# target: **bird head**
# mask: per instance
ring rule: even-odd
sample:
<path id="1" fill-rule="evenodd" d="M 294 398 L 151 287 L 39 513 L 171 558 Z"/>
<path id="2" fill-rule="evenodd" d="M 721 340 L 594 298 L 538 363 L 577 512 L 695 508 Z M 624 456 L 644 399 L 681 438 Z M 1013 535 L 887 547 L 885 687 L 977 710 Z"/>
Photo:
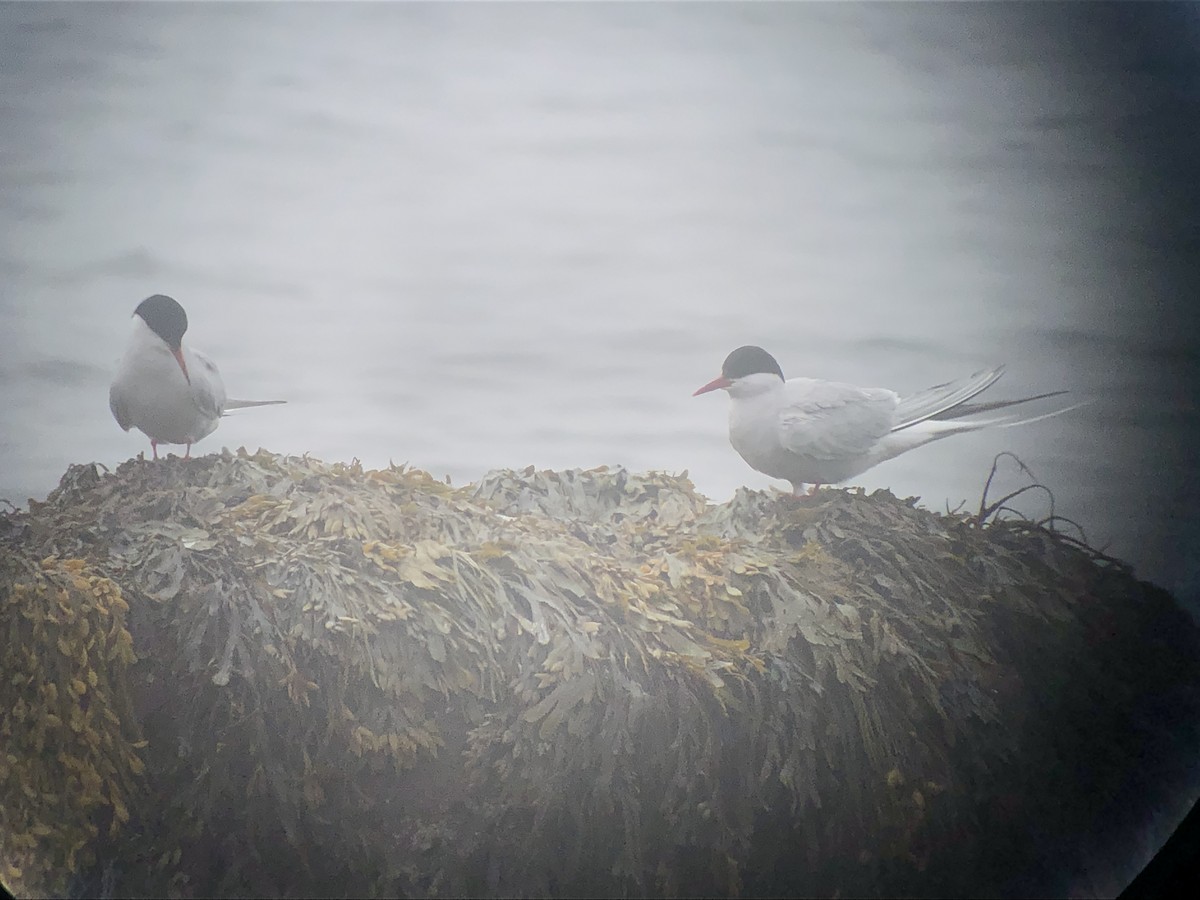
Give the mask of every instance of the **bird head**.
<path id="1" fill-rule="evenodd" d="M 693 397 L 718 389 L 725 390 L 735 397 L 758 393 L 783 383 L 784 377 L 780 366 L 772 356 L 760 347 L 748 345 L 738 348 L 730 353 L 723 363 L 721 375 L 695 391 Z"/>

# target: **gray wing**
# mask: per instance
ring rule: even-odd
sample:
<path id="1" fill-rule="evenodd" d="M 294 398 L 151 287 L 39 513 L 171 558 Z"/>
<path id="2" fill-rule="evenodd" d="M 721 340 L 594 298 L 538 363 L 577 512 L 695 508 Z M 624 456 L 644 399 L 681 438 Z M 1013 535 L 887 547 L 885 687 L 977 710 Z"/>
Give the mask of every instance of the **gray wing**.
<path id="1" fill-rule="evenodd" d="M 203 414 L 215 420 L 221 416 L 226 402 L 226 395 L 222 380 L 215 364 L 203 353 L 189 348 L 188 368 L 192 399 Z"/>
<path id="2" fill-rule="evenodd" d="M 967 405 L 967 401 L 981 393 L 993 384 L 1002 376 L 1004 369 L 1002 365 L 993 369 L 978 372 L 954 382 L 937 385 L 901 399 L 898 408 L 894 430 L 901 430 L 924 420 L 933 418 L 943 420 L 1001 407 L 994 404 Z M 964 411 L 956 415 L 950 411 L 962 406 Z"/>
<path id="3" fill-rule="evenodd" d="M 129 413 L 125 405 L 123 397 L 118 382 L 114 381 L 110 388 L 110 392 L 109 401 L 110 409 L 120 427 L 125 431 L 129 431 L 133 424 Z"/>
<path id="4" fill-rule="evenodd" d="M 806 379 L 792 379 L 785 383 L 786 406 L 779 413 L 778 427 L 780 442 L 786 450 L 815 459 L 832 460 L 851 458 L 866 454 L 893 429 L 899 398 L 895 392 L 885 389 L 865 389 L 845 384 Z"/>

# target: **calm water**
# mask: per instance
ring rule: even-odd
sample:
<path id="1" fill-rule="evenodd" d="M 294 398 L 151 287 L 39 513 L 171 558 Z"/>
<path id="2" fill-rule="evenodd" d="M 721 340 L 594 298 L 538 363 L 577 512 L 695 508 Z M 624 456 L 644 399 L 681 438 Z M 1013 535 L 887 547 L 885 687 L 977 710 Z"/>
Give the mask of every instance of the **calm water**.
<path id="1" fill-rule="evenodd" d="M 1015 450 L 1098 544 L 1138 565 L 1140 574 L 1190 594 L 1196 583 L 1198 492 L 1184 435 L 1196 424 L 1194 349 L 1165 320 L 1174 289 L 1163 280 L 1146 174 L 1130 146 L 1156 82 L 1134 49 L 1088 47 L 1069 11 L 1051 7 L 807 5 L 14 4 L 0 7 L 0 315 L 0 497 L 44 497 L 70 462 L 116 463 L 148 447 L 140 433 L 122 434 L 107 411 L 106 388 L 138 301 L 153 291 L 174 294 L 191 313 L 190 341 L 217 359 L 232 397 L 288 397 L 289 407 L 236 413 L 198 451 L 238 445 L 381 465 L 402 460 L 463 483 L 497 466 L 686 468 L 701 491 L 722 501 L 739 485 L 767 486 L 727 445 L 725 396 L 690 397 L 735 345 L 758 342 L 774 352 L 787 372 L 913 390 L 1004 360 L 1012 367 L 996 394 L 1066 388 L 1094 404 L 1053 422 L 953 439 L 878 467 L 855 482 L 920 496 L 933 508 L 976 500 L 995 452 Z"/>
<path id="2" fill-rule="evenodd" d="M 856 480 L 941 506 L 976 500 L 995 452 L 1013 449 L 1056 494 L 1059 509 L 1147 577 L 1196 596 L 1200 493 L 1192 471 L 1197 357 L 1180 304 L 1192 301 L 1171 268 L 1175 194 L 1196 179 L 1154 168 L 1174 144 L 1158 135 L 1175 121 L 1159 100 L 1194 90 L 1194 71 L 1164 70 L 1110 21 L 1111 41 L 1089 38 L 1088 24 L 1117 15 L 1112 7 L 800 4 L 781 5 L 7 4 L 0 16 L 0 497 L 44 497 L 70 462 L 115 464 L 148 447 L 141 434 L 122 434 L 107 411 L 107 386 L 137 302 L 154 291 L 174 294 L 191 312 L 190 340 L 218 360 L 233 397 L 288 397 L 288 407 L 236 413 L 198 451 L 243 446 L 379 465 L 402 460 L 463 483 L 503 466 L 687 469 L 702 492 L 724 501 L 738 485 L 767 486 L 726 443 L 726 397 L 690 397 L 737 344 L 762 343 L 789 372 L 912 391 L 1005 360 L 1012 367 L 996 394 L 1068 389 L 1090 407 L 1035 426 L 956 438 L 883 465 Z M 1176 8 L 1178 27 L 1200 37 L 1192 10 Z"/>

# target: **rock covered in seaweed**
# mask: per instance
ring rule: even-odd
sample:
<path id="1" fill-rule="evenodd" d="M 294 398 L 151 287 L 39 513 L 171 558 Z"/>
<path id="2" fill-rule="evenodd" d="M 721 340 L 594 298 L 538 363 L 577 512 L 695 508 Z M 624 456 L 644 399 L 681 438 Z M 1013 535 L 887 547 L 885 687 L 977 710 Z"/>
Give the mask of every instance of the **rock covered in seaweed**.
<path id="1" fill-rule="evenodd" d="M 0 727 L 7 745 L 0 800 L 6 810 L 36 764 L 43 792 L 5 816 L 0 858 L 25 860 L 0 875 L 19 893 L 62 892 L 71 873 L 95 889 L 101 868 L 117 894 L 679 895 L 912 894 L 1114 892 L 1145 857 L 1112 853 L 1188 783 L 1188 755 L 1199 747 L 1197 631 L 1167 596 L 1113 563 L 1039 527 L 936 515 L 885 493 L 826 492 L 806 504 L 741 490 L 728 504 L 710 505 L 684 477 L 616 471 L 498 472 L 458 489 L 406 468 L 376 470 L 258 452 L 151 463 L 131 460 L 110 476 L 74 466 L 47 501 L 0 521 L 1 623 L 28 655 L 0 685 Z M 132 653 L 109 662 L 71 663 L 62 589 L 76 619 Z M 69 709 L 36 704 L 49 691 L 109 729 L 79 744 Z M 32 757 L 52 715 L 65 725 L 63 758 Z M 89 805 L 69 799 L 81 760 L 100 778 Z M 81 823 L 67 834 L 50 823 Z"/>

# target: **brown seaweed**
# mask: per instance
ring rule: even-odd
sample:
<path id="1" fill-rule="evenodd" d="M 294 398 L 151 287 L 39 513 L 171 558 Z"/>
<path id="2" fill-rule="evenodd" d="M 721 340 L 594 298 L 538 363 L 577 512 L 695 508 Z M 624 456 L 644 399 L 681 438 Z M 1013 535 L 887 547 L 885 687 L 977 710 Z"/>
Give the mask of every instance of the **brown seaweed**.
<path id="1" fill-rule="evenodd" d="M 1188 755 L 1200 746 L 1197 631 L 1167 596 L 1083 544 L 1035 523 L 934 514 L 884 492 L 823 491 L 807 502 L 742 490 L 727 504 L 710 505 L 683 476 L 617 470 L 492 472 L 477 484 L 455 489 L 422 472 L 239 451 L 190 460 L 130 461 L 111 474 L 74 466 L 49 499 L 0 522 L 0 626 L 10 638 L 0 689 L 1 878 L 16 894 L 60 894 L 105 872 L 117 893 L 129 895 L 703 895 L 1058 893 L 1089 867 L 1094 891 L 1129 875 L 1109 852 L 1184 785 Z"/>

